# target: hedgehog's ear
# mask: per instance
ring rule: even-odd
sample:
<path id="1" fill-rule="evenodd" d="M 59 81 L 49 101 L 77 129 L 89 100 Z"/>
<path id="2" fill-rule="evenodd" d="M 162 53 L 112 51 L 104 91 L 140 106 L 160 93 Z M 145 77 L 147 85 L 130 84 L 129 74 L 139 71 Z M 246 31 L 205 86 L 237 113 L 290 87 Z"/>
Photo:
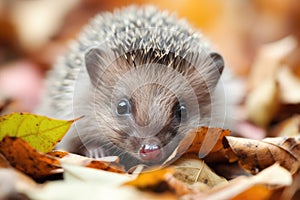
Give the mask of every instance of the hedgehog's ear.
<path id="1" fill-rule="evenodd" d="M 101 48 L 96 47 L 88 50 L 85 54 L 85 65 L 91 81 L 93 84 L 97 84 L 97 80 L 102 73 L 105 69 L 107 65 L 107 52 L 106 52 Z"/>
<path id="2" fill-rule="evenodd" d="M 208 55 L 209 57 L 209 67 L 206 68 L 206 70 L 207 70 L 205 74 L 208 74 L 206 81 L 207 86 L 210 88 L 215 88 L 220 78 L 224 68 L 224 61 L 221 55 L 217 53 L 213 52 Z"/>
<path id="3" fill-rule="evenodd" d="M 201 78 L 200 79 L 204 81 L 207 87 L 213 89 L 215 88 L 220 78 L 224 68 L 224 61 L 222 57 L 222 56 L 217 53 L 213 52 L 211 52 L 208 54 L 204 51 L 200 52 L 191 52 L 187 54 L 186 58 L 192 65 L 196 66 L 196 68 L 200 74 Z"/>
<path id="4" fill-rule="evenodd" d="M 224 62 L 223 58 L 220 54 L 213 52 L 209 54 L 209 55 L 212 60 L 213 66 L 215 66 L 219 72 L 221 74 L 222 74 L 224 67 Z"/>

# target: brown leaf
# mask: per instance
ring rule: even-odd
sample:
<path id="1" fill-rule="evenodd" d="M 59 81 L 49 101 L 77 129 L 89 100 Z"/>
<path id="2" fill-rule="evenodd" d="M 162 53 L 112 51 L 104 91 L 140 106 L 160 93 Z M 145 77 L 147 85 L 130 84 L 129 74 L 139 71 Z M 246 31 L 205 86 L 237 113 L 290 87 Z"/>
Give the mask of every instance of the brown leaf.
<path id="1" fill-rule="evenodd" d="M 0 145 L 0 153 L 3 154 L 10 164 L 12 166 L 35 179 L 40 179 L 53 174 L 53 170 L 60 169 L 58 160 L 55 158 L 41 153 L 32 148 L 32 147 L 20 138 L 16 138 L 5 136 Z"/>
<path id="2" fill-rule="evenodd" d="M 293 155 L 299 162 L 300 160 L 300 138 L 298 137 L 291 137 L 287 138 L 283 137 L 275 137 L 273 138 L 267 138 L 263 139 L 263 142 L 266 142 L 277 146 L 283 149 Z"/>
<path id="3" fill-rule="evenodd" d="M 226 130 L 219 128 L 218 128 L 199 127 L 199 128 L 188 133 L 171 155 L 164 163 L 164 166 L 170 163 L 180 156 L 185 153 L 195 154 L 201 158 L 205 157 L 206 156 L 211 153 L 213 153 L 219 151 L 223 148 L 222 141 L 223 137 L 226 136 L 230 135 L 230 130 Z"/>
<path id="4" fill-rule="evenodd" d="M 277 162 L 282 166 L 289 170 L 292 174 L 296 172 L 299 167 L 299 163 L 297 159 L 291 152 L 287 151 L 279 146 L 272 144 L 267 142 L 249 139 L 226 136 L 224 139 L 225 144 L 225 148 L 231 147 L 230 148 L 238 158 L 239 164 L 247 170 L 254 174 L 268 167 Z"/>
<path id="5" fill-rule="evenodd" d="M 187 149 L 186 153 L 196 153 L 200 155 L 201 153 L 204 157 L 205 156 L 209 153 L 217 152 L 223 148 L 222 141 L 223 137 L 225 136 L 229 136 L 230 134 L 230 130 L 225 130 L 220 128 L 216 128 L 200 127 L 195 132 L 195 136 L 192 143 L 188 149 Z"/>

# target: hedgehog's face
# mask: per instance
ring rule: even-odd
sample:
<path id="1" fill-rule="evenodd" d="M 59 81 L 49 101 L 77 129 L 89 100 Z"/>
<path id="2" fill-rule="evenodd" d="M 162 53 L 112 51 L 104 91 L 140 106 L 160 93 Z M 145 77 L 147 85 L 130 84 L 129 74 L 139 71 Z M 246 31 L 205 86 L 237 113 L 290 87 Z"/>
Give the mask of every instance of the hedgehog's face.
<path id="1" fill-rule="evenodd" d="M 108 149 L 124 154 L 130 155 L 138 160 L 142 163 L 151 164 L 158 164 L 163 162 L 174 150 L 182 138 L 192 129 L 202 125 L 206 125 L 210 118 L 211 96 L 214 88 L 218 80 L 222 67 L 216 68 L 217 74 L 212 73 L 212 69 L 205 69 L 211 67 L 212 62 L 202 62 L 207 66 L 201 66 L 204 70 L 200 71 L 185 60 L 170 54 L 160 55 L 155 52 L 148 52 L 148 55 L 143 54 L 139 55 L 139 51 L 134 51 L 135 59 L 132 58 L 132 52 L 107 65 L 107 67 L 99 73 L 97 70 L 105 63 L 99 61 L 101 54 L 98 49 L 93 49 L 86 55 L 86 64 L 91 80 L 95 88 L 94 101 L 95 114 L 99 127 L 99 132 L 104 134 L 107 140 L 107 144 L 113 145 Z M 221 59 L 218 55 L 215 61 Z"/>
<path id="2" fill-rule="evenodd" d="M 131 94 L 119 96 L 115 98 L 111 107 L 111 110 L 114 121 L 114 136 L 110 138 L 114 144 L 140 160 L 144 163 L 150 164 L 159 163 L 169 156 L 183 136 L 184 128 L 186 131 L 190 116 L 189 109 L 185 102 L 178 99 L 175 94 L 166 87 L 155 83 L 147 83 L 136 88 Z"/>

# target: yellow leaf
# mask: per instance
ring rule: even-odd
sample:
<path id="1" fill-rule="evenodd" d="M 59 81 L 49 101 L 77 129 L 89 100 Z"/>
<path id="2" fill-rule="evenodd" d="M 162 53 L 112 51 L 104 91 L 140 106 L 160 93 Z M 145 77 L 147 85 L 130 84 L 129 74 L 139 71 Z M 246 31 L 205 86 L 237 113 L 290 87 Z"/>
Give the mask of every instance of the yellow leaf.
<path id="1" fill-rule="evenodd" d="M 6 115 L 0 117 L 0 142 L 4 136 L 17 137 L 22 139 L 30 144 L 31 146 L 37 150 L 45 153 L 51 151 L 66 133 L 72 124 L 77 119 L 68 121 L 62 120 L 58 120 L 45 117 L 28 113 L 14 113 Z"/>
<path id="2" fill-rule="evenodd" d="M 142 172 L 143 173 L 139 174 L 137 178 L 131 181 L 126 182 L 124 185 L 133 186 L 137 187 L 142 189 L 151 187 L 157 185 L 162 182 L 165 181 L 166 177 L 167 174 L 171 174 L 173 173 L 173 169 L 171 168 L 164 168 L 160 169 L 154 170 Z"/>

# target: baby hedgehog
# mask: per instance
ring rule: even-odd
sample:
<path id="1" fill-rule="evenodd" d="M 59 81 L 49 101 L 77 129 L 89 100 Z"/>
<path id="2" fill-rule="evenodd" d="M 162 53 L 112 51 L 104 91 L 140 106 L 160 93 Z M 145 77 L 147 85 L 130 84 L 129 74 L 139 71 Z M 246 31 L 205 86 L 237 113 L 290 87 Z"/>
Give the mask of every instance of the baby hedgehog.
<path id="1" fill-rule="evenodd" d="M 39 113 L 62 119 L 68 119 L 83 116 L 70 130 L 66 136 L 58 146 L 58 148 L 96 158 L 104 156 L 115 155 L 120 157 L 121 163 L 128 167 L 141 163 L 148 165 L 161 164 L 167 159 L 187 133 L 198 126 L 213 126 L 222 127 L 226 118 L 224 90 L 220 78 L 224 65 L 223 59 L 219 54 L 212 51 L 209 44 L 200 32 L 194 29 L 185 21 L 179 19 L 165 11 L 161 11 L 151 6 L 131 6 L 109 13 L 103 13 L 93 18 L 83 30 L 76 41 L 72 43 L 69 52 L 59 60 L 48 78 L 47 92 Z"/>

